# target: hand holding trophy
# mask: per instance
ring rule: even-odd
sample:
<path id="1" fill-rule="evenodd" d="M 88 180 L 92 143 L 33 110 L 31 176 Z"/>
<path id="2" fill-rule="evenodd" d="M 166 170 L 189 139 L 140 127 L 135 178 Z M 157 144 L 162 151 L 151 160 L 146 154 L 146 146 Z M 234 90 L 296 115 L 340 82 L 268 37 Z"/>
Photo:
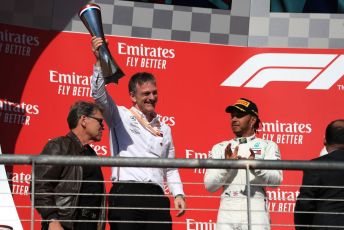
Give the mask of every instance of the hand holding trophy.
<path id="1" fill-rule="evenodd" d="M 107 45 L 105 39 L 102 25 L 101 12 L 100 8 L 97 4 L 91 3 L 81 8 L 79 12 L 79 16 L 82 21 L 92 36 L 101 37 L 104 41 L 104 42 L 99 49 L 100 63 L 105 82 L 107 84 L 112 82 L 117 84 L 119 79 L 125 75 L 113 58 Z"/>

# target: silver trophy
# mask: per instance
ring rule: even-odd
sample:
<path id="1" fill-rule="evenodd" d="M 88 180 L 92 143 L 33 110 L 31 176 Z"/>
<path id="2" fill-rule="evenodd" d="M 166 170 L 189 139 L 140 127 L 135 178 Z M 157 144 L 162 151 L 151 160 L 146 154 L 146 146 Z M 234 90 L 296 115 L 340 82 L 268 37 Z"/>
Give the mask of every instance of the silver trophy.
<path id="1" fill-rule="evenodd" d="M 104 41 L 103 45 L 99 49 L 100 63 L 105 82 L 107 84 L 112 82 L 117 84 L 119 79 L 125 75 L 113 58 L 107 45 L 105 41 L 104 33 L 103 31 L 101 15 L 101 11 L 100 7 L 96 4 L 90 3 L 81 8 L 79 12 L 79 16 L 82 21 L 92 36 L 101 37 Z"/>

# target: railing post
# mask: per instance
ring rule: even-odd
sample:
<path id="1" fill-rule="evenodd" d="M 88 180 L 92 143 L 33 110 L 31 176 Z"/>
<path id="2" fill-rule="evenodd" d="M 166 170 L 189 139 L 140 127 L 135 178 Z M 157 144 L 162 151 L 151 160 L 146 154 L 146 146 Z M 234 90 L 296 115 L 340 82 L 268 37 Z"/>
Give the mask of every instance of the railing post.
<path id="1" fill-rule="evenodd" d="M 35 199 L 35 162 L 36 161 L 32 160 L 32 169 L 31 186 L 31 228 L 29 229 L 34 230 L 34 215 Z"/>
<path id="2" fill-rule="evenodd" d="M 246 167 L 246 178 L 247 194 L 247 216 L 248 230 L 251 230 L 251 190 L 250 179 L 250 175 L 249 164 L 247 164 Z"/>

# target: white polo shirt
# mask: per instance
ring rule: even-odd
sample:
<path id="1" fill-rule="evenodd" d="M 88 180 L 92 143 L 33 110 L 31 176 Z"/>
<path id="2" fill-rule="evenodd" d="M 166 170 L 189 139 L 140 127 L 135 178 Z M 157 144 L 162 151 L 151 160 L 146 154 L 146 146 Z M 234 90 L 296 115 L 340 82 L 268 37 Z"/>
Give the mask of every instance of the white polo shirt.
<path id="1" fill-rule="evenodd" d="M 169 126 L 164 123 L 160 122 L 161 127 L 162 137 L 155 136 L 144 127 L 140 123 L 131 112 L 130 110 L 123 106 L 117 106 L 110 96 L 107 92 L 105 86 L 101 71 L 99 67 L 94 66 L 94 71 L 91 83 L 92 97 L 99 103 L 105 107 L 104 117 L 110 129 L 110 146 L 112 156 L 121 157 L 140 157 L 163 158 L 175 158 L 175 151 L 172 139 L 171 130 Z M 112 181 L 119 181 L 154 182 L 163 188 L 164 180 L 166 176 L 166 181 L 170 191 L 175 196 L 179 194 L 184 194 L 182 185 L 179 174 L 178 169 L 174 168 L 152 168 L 112 167 Z M 150 123 L 154 128 L 159 122 L 157 116 Z M 147 120 L 144 114 L 140 111 L 133 107 L 133 108 L 143 119 Z"/>

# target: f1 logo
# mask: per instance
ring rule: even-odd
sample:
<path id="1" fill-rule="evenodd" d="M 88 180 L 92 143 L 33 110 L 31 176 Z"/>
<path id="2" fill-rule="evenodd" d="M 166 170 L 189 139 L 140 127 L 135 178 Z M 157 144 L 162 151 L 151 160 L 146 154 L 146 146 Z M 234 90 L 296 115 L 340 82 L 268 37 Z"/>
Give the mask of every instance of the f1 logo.
<path id="1" fill-rule="evenodd" d="M 332 87 L 344 74 L 344 55 L 332 54 L 301 54 L 279 53 L 265 53 L 252 56 L 225 80 L 221 85 L 222 86 L 262 88 L 270 82 L 311 82 L 305 89 L 313 89 L 326 90 Z"/>

